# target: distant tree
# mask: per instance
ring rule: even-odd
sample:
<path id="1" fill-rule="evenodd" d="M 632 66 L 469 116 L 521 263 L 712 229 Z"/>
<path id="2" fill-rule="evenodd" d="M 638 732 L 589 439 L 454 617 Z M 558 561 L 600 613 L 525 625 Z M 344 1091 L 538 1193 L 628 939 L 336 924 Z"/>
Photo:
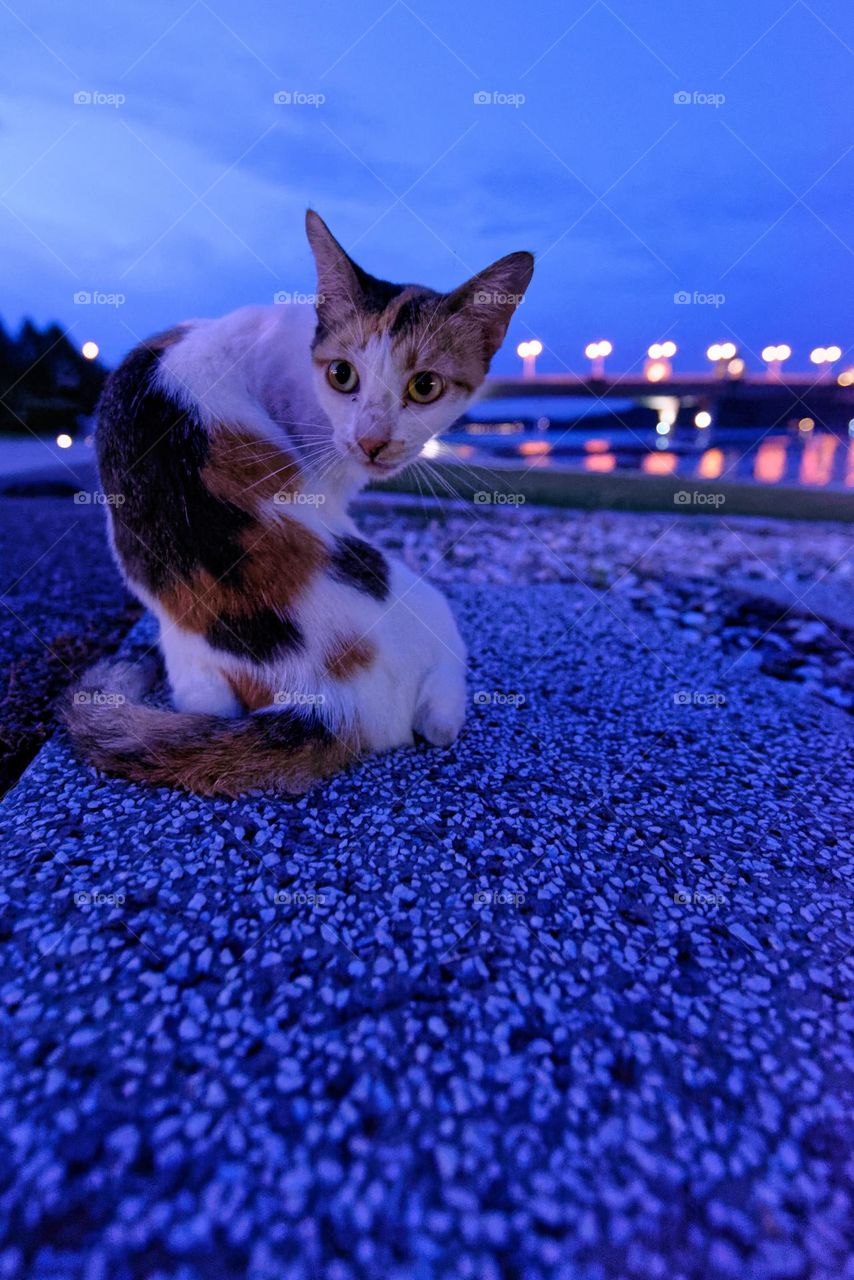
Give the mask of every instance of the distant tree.
<path id="1" fill-rule="evenodd" d="M 94 411 L 106 374 L 104 366 L 98 361 L 86 360 L 70 341 L 60 325 L 53 323 L 41 330 L 29 319 L 24 319 L 16 336 L 11 336 L 0 321 L 0 433 L 17 434 L 28 430 L 47 435 L 62 430 L 74 435 L 84 418 Z"/>

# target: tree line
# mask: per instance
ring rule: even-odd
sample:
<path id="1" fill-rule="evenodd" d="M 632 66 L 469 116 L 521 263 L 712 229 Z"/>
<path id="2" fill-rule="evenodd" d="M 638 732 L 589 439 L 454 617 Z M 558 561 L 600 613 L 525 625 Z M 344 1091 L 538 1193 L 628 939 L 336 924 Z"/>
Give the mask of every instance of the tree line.
<path id="1" fill-rule="evenodd" d="M 20 434 L 26 431 L 48 434 L 64 431 L 74 435 L 94 411 L 107 371 L 99 361 L 85 359 L 58 324 L 49 324 L 42 329 L 26 318 L 16 334 L 9 333 L 0 321 L 0 431 L 4 434 Z"/>

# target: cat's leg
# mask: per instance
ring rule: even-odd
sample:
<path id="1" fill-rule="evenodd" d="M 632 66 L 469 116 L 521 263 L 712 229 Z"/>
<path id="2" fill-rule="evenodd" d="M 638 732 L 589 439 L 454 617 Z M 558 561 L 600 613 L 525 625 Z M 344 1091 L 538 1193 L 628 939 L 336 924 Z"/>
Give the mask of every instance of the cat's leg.
<path id="1" fill-rule="evenodd" d="M 440 591 L 422 579 L 405 593 L 403 602 L 417 613 L 424 645 L 424 665 L 416 700 L 413 721 L 413 730 L 433 745 L 448 746 L 457 738 L 464 722 L 466 705 L 466 651 L 448 602 Z"/>
<path id="2" fill-rule="evenodd" d="M 172 693 L 173 704 L 178 711 L 234 718 L 243 714 L 243 708 L 231 685 L 219 666 L 214 653 L 202 637 L 183 630 L 161 617 L 160 644 Z"/>

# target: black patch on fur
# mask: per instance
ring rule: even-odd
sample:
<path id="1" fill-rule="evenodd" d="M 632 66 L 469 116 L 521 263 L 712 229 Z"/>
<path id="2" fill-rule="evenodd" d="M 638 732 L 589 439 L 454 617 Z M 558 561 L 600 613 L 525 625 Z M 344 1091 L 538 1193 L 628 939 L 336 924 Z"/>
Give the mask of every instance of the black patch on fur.
<path id="1" fill-rule="evenodd" d="M 409 331 L 416 331 L 424 327 L 428 318 L 434 312 L 439 295 L 433 291 L 424 289 L 420 291 L 401 303 L 390 327 L 389 332 L 392 337 L 397 337 Z"/>
<path id="2" fill-rule="evenodd" d="M 201 568 L 227 583 L 240 581 L 240 567 L 233 568 L 244 554 L 239 535 L 255 522 L 248 513 L 211 495 L 200 477 L 210 452 L 207 435 L 194 411 L 186 411 L 153 385 L 161 353 L 183 337 L 184 329 L 165 332 L 134 349 L 109 377 L 100 402 L 96 439 L 99 469 L 103 491 L 110 496 L 115 546 L 130 576 L 156 594 L 176 579 L 188 580 Z"/>
<path id="3" fill-rule="evenodd" d="M 350 264 L 356 276 L 360 292 L 356 304 L 356 310 L 372 314 L 381 314 L 391 301 L 411 286 L 396 284 L 374 277 L 350 260 Z M 331 327 L 327 322 L 327 310 L 333 311 L 321 305 L 318 309 L 318 322 L 313 341 L 314 346 L 331 331 Z"/>
<path id="4" fill-rule="evenodd" d="M 345 536 L 336 538 L 331 558 L 329 573 L 335 580 L 365 593 L 380 601 L 384 601 L 389 595 L 388 565 L 382 554 L 368 543 L 358 537 Z"/>
<path id="5" fill-rule="evenodd" d="M 263 609 L 252 614 L 237 616 L 225 614 L 212 621 L 206 632 L 206 640 L 213 647 L 239 656 L 263 662 L 304 647 L 304 638 L 298 625 L 287 615 L 281 615 L 271 609 Z"/>
<path id="6" fill-rule="evenodd" d="M 251 719 L 258 732 L 263 745 L 291 752 L 310 742 L 330 742 L 333 736 L 316 710 L 312 708 L 299 709 L 285 707 L 280 710 L 253 713 Z"/>

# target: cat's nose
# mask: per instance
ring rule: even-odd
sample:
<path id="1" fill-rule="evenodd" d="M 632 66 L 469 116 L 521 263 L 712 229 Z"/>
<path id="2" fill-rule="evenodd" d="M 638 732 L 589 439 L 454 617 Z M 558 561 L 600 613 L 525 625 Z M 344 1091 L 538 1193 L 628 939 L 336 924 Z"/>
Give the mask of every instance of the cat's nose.
<path id="1" fill-rule="evenodd" d="M 358 440 L 358 445 L 369 461 L 374 463 L 389 443 L 389 436 L 380 434 L 360 436 Z"/>

